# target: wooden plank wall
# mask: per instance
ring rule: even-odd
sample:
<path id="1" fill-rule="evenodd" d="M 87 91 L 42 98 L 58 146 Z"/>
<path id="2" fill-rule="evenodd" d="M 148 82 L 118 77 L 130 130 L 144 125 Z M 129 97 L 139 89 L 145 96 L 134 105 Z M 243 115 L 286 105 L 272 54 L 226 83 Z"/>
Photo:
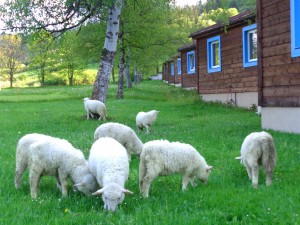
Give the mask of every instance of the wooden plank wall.
<path id="1" fill-rule="evenodd" d="M 181 75 L 182 87 L 185 88 L 197 88 L 197 84 L 198 80 L 196 72 L 193 74 L 188 74 L 187 71 L 187 52 L 194 50 L 196 49 L 187 49 L 189 50 L 184 50 L 180 52 L 181 54 L 181 63 L 182 67 L 181 69 L 182 73 Z M 197 62 L 196 63 L 197 65 Z"/>
<path id="2" fill-rule="evenodd" d="M 254 92 L 258 92 L 258 85 L 257 66 L 243 68 L 243 61 L 242 28 L 249 25 L 246 23 L 240 26 L 229 29 L 225 32 L 220 33 L 209 36 L 208 37 L 200 38 L 197 41 L 199 51 L 198 52 L 198 57 L 199 85 L 199 94 L 212 94 L 231 93 Z M 218 35 L 220 35 L 221 39 L 222 71 L 213 73 L 207 73 L 207 39 Z"/>
<path id="3" fill-rule="evenodd" d="M 300 57 L 294 58 L 291 57 L 291 45 L 290 22 L 290 0 L 261 0 L 261 20 L 262 34 L 261 32 L 262 42 L 262 70 L 263 76 L 262 81 L 263 85 L 262 89 L 263 91 L 262 95 L 263 106 L 267 107 L 271 107 L 275 106 L 280 107 L 300 107 Z"/>

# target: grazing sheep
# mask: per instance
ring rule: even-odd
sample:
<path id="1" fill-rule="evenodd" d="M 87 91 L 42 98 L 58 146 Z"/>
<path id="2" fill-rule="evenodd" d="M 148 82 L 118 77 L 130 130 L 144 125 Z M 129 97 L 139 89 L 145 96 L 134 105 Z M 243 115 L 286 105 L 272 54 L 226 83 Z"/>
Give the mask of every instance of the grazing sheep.
<path id="1" fill-rule="evenodd" d="M 111 123 L 113 122 L 109 123 L 106 123 L 99 126 L 96 130 L 94 134 L 94 139 L 95 141 L 100 138 L 103 137 L 109 137 L 113 138 L 123 145 L 126 148 L 128 155 L 129 162 L 131 158 L 131 154 L 135 154 L 139 156 L 142 150 L 143 144 L 134 131 L 129 127 L 125 125 L 117 123 Z"/>
<path id="2" fill-rule="evenodd" d="M 136 127 L 137 125 L 138 129 L 143 130 L 144 126 L 147 130 L 147 133 L 150 133 L 150 130 L 153 124 L 156 120 L 157 116 L 159 112 L 160 111 L 154 110 L 152 110 L 148 112 L 139 112 L 136 117 Z"/>
<path id="3" fill-rule="evenodd" d="M 124 188 L 126 182 L 128 178 L 129 172 L 129 165 L 127 153 L 126 149 L 118 142 L 112 138 L 108 137 L 104 137 L 99 139 L 92 145 L 88 161 L 89 163 L 89 168 L 96 178 L 101 188 L 92 195 L 97 195 L 102 194 L 102 199 L 104 203 L 104 209 L 108 210 L 115 211 L 118 205 L 124 201 L 125 194 L 133 194 L 132 192 Z"/>
<path id="4" fill-rule="evenodd" d="M 196 178 L 200 179 L 201 182 L 206 183 L 208 179 L 212 166 L 208 166 L 204 158 L 200 155 L 198 151 L 190 145 L 178 142 L 170 142 L 166 140 L 156 140 L 147 142 L 144 146 L 140 157 L 139 174 L 139 185 L 140 191 L 144 197 L 148 197 L 150 185 L 153 180 L 158 176 L 163 176 L 170 175 L 175 173 L 179 173 L 183 175 L 182 182 L 182 190 L 186 190 L 188 183 L 190 182 L 192 186 L 195 186 L 194 179 Z"/>
<path id="5" fill-rule="evenodd" d="M 261 164 L 264 169 L 266 177 L 266 184 L 267 186 L 271 185 L 272 181 L 272 174 L 276 164 L 276 151 L 272 136 L 266 132 L 253 132 L 245 138 L 241 147 L 241 156 L 237 157 L 246 168 L 248 175 L 249 179 L 252 180 L 252 186 L 257 189 L 258 185 L 259 167 Z"/>
<path id="6" fill-rule="evenodd" d="M 88 98 L 84 98 L 84 104 L 87 114 L 87 119 L 89 119 L 89 116 L 90 114 L 93 119 L 94 117 L 93 113 L 98 114 L 99 116 L 99 120 L 101 119 L 106 120 L 106 116 L 107 112 L 106 113 L 106 108 L 105 104 L 100 101 L 96 100 L 91 100 Z"/>
<path id="7" fill-rule="evenodd" d="M 262 112 L 262 107 L 261 106 L 257 106 L 257 109 L 256 114 L 259 116 L 261 116 Z"/>
<path id="8" fill-rule="evenodd" d="M 41 177 L 46 175 L 55 176 L 57 179 L 59 188 L 60 188 L 63 196 L 67 195 L 68 176 L 74 182 L 77 189 L 87 195 L 93 193 L 97 188 L 97 184 L 95 179 L 88 169 L 87 161 L 85 160 L 81 151 L 74 148 L 68 141 L 40 134 L 28 134 L 22 137 L 17 144 L 16 157 L 15 186 L 17 190 L 21 184 L 21 179 L 24 172 L 28 167 L 29 171 L 30 189 L 32 198 L 37 198 L 39 182 Z"/>

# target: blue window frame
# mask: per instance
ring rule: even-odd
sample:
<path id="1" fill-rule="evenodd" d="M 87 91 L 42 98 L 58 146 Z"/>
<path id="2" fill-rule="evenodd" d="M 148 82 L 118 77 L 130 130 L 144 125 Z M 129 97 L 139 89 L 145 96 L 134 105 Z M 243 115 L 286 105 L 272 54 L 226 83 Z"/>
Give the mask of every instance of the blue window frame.
<path id="1" fill-rule="evenodd" d="M 243 66 L 246 67 L 256 66 L 257 64 L 257 28 L 256 24 L 253 24 L 249 26 L 243 28 L 242 32 L 243 36 Z"/>
<path id="2" fill-rule="evenodd" d="M 190 74 L 194 74 L 195 72 L 195 51 L 193 50 L 194 51 L 187 52 L 187 73 Z"/>
<path id="3" fill-rule="evenodd" d="M 290 1 L 291 13 L 291 56 L 294 57 L 299 57 L 300 55 L 300 1 L 298 0 L 292 0 Z"/>
<path id="4" fill-rule="evenodd" d="M 177 58 L 177 74 L 180 75 L 181 75 L 181 58 Z"/>
<path id="5" fill-rule="evenodd" d="M 215 37 L 207 39 L 207 63 L 208 73 L 218 72 L 221 71 L 221 47 L 220 36 L 215 36 Z"/>
<path id="6" fill-rule="evenodd" d="M 171 76 L 174 76 L 174 63 L 171 63 L 170 66 L 170 70 Z"/>

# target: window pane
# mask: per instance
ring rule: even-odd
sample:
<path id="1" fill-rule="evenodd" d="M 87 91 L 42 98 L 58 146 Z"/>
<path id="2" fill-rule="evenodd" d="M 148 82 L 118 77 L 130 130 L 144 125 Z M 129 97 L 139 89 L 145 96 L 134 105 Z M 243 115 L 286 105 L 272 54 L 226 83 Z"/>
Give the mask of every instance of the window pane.
<path id="1" fill-rule="evenodd" d="M 248 39 L 249 41 L 249 58 L 250 62 L 252 60 L 256 60 L 257 58 L 257 31 L 255 30 L 250 32 L 249 33 Z"/>
<path id="2" fill-rule="evenodd" d="M 190 54 L 189 57 L 190 65 L 189 63 L 190 67 L 190 71 L 195 69 L 195 63 L 194 54 Z"/>
<path id="3" fill-rule="evenodd" d="M 219 42 L 213 42 L 212 45 L 212 67 L 216 67 L 219 66 L 220 62 L 219 49 Z"/>

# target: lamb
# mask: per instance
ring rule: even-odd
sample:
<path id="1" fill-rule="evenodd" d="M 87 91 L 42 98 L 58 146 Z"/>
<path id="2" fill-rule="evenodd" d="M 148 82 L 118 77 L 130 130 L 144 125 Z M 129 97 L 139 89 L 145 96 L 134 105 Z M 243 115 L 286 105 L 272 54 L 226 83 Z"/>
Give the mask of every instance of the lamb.
<path id="1" fill-rule="evenodd" d="M 81 151 L 74 148 L 68 141 L 61 139 L 52 137 L 45 135 L 33 133 L 34 134 L 28 134 L 22 137 L 17 144 L 16 155 L 16 167 L 14 180 L 16 189 L 20 189 L 22 175 L 27 168 L 29 169 L 30 190 L 32 199 L 37 199 L 39 182 L 41 177 L 47 175 L 56 177 L 63 196 L 67 195 L 68 176 L 70 177 L 76 188 L 80 191 L 87 195 L 89 195 L 97 189 L 97 184 L 95 179 L 88 169 L 87 161 L 84 158 L 84 156 Z"/>
<path id="2" fill-rule="evenodd" d="M 192 186 L 195 186 L 194 178 L 198 178 L 202 183 L 207 183 L 208 178 L 211 171 L 213 167 L 208 165 L 205 160 L 195 148 L 188 144 L 177 142 L 170 142 L 166 140 L 156 140 L 147 142 L 144 146 L 140 157 L 139 174 L 139 185 L 140 191 L 144 197 L 149 197 L 149 190 L 151 182 L 158 176 L 163 176 L 170 175 L 176 173 L 180 173 L 182 176 L 182 190 L 186 190 L 188 183 L 190 182 Z"/>
<path id="3" fill-rule="evenodd" d="M 138 128 L 138 129 L 142 131 L 144 127 L 147 129 L 147 134 L 151 133 L 150 132 L 150 130 L 153 124 L 156 120 L 157 116 L 159 112 L 160 111 L 154 110 L 152 110 L 148 112 L 139 112 L 136 117 L 136 125 Z"/>
<path id="4" fill-rule="evenodd" d="M 246 168 L 249 178 L 252 182 L 252 186 L 256 188 L 258 187 L 259 167 L 261 164 L 264 169 L 266 177 L 266 184 L 267 186 L 271 185 L 272 181 L 272 174 L 276 164 L 276 151 L 272 136 L 266 132 L 253 132 L 246 137 L 243 142 L 241 148 L 241 156 L 235 158 L 242 161 L 241 162 Z"/>
<path id="5" fill-rule="evenodd" d="M 109 123 L 106 123 L 99 126 L 96 130 L 94 134 L 94 139 L 95 141 L 100 138 L 103 137 L 109 137 L 113 138 L 123 145 L 126 149 L 127 151 L 129 162 L 131 158 L 131 154 L 135 154 L 139 156 L 142 150 L 143 146 L 143 144 L 134 131 L 129 127 L 125 125 L 117 123 L 111 123 L 113 122 Z"/>
<path id="6" fill-rule="evenodd" d="M 93 113 L 98 114 L 99 116 L 99 120 L 101 119 L 106 120 L 106 116 L 107 112 L 106 113 L 106 108 L 105 104 L 100 101 L 96 100 L 91 100 L 88 98 L 84 98 L 84 106 L 86 110 L 87 114 L 87 119 L 89 119 L 89 116 L 90 114 L 93 119 L 94 117 Z"/>
<path id="7" fill-rule="evenodd" d="M 122 203 L 125 197 L 125 194 L 133 194 L 132 192 L 124 188 L 126 182 L 128 178 L 129 172 L 129 165 L 127 153 L 126 149 L 118 142 L 112 138 L 108 137 L 98 138 L 94 143 L 91 148 L 89 157 L 88 161 L 90 170 L 96 178 L 101 188 L 97 191 L 92 194 L 97 195 L 102 194 L 102 199 L 104 203 L 104 209 L 109 210 L 114 212 L 119 204 Z"/>

